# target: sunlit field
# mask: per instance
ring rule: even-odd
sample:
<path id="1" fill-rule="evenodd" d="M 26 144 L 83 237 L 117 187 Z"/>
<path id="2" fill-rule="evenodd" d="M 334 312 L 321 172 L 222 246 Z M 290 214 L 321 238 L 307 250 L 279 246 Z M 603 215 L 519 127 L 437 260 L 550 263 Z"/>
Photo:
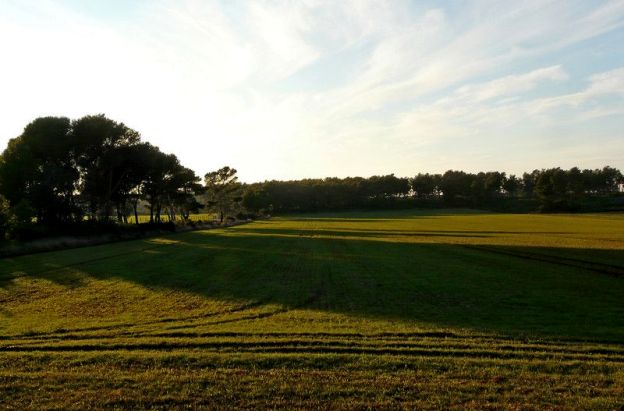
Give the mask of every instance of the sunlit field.
<path id="1" fill-rule="evenodd" d="M 199 214 L 190 214 L 188 220 L 195 222 L 208 222 L 216 220 L 216 215 L 211 213 L 201 213 Z M 150 215 L 140 214 L 138 217 L 139 223 L 148 223 L 150 220 Z M 172 221 L 167 214 L 161 214 L 161 222 L 167 222 Z M 136 224 L 136 218 L 132 215 L 128 217 L 128 223 L 132 224 Z M 176 221 L 181 221 L 181 217 L 177 215 Z"/>
<path id="2" fill-rule="evenodd" d="M 530 408 L 619 409 L 624 403 L 624 214 L 530 215 L 494 214 L 465 210 L 318 214 L 278 218 L 228 228 L 168 235 L 160 237 L 0 260 L 0 407 L 26 408 L 153 407 L 328 408 L 390 408 L 519 409 Z"/>

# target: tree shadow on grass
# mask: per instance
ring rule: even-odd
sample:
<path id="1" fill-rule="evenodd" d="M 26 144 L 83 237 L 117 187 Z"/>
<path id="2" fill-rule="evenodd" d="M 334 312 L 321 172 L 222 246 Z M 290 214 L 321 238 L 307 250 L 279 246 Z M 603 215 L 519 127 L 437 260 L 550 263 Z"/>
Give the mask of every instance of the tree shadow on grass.
<path id="1" fill-rule="evenodd" d="M 338 212 L 320 212 L 298 213 L 278 215 L 277 217 L 283 217 L 291 221 L 308 221 L 312 217 L 315 221 L 330 222 L 346 222 L 350 221 L 365 222 L 378 222 L 386 220 L 432 218 L 452 215 L 455 216 L 470 216 L 484 214 L 497 214 L 495 212 L 476 209 L 462 208 L 441 208 L 437 209 L 433 208 L 426 209 L 408 208 L 409 209 L 386 210 L 336 211 Z"/>
<path id="2" fill-rule="evenodd" d="M 301 228 L 284 229 L 286 228 L 273 229 L 264 227 L 260 228 L 237 227 L 237 231 L 257 234 L 261 234 L 265 232 L 270 233 L 275 229 L 274 233 L 281 234 L 285 233 L 314 234 L 336 233 L 335 236 L 342 236 L 355 234 L 359 236 L 398 235 L 413 235 L 415 236 L 424 235 L 458 237 L 464 236 L 471 237 L 493 237 L 497 235 L 525 235 L 529 236 L 542 235 L 561 235 L 570 234 L 570 231 L 520 231 L 498 230 L 458 230 L 422 229 L 414 230 L 413 228 L 401 229 L 378 229 L 358 228 L 350 227 L 344 230 L 336 230 L 329 228 L 299 229 Z M 362 220 L 353 220 L 361 224 Z M 310 221 L 310 218 L 304 221 Z"/>
<path id="3" fill-rule="evenodd" d="M 46 279 L 67 287 L 80 287 L 84 278 L 119 279 L 155 289 L 178 290 L 216 299 L 231 299 L 280 304 L 285 307 L 326 311 L 368 318 L 397 320 L 447 328 L 454 327 L 516 335 L 624 341 L 624 252 L 620 250 L 605 250 L 446 244 L 422 244 L 394 241 L 377 241 L 374 237 L 380 234 L 355 233 L 348 231 L 333 231 L 330 237 L 319 237 L 305 230 L 257 230 L 241 227 L 235 230 L 182 233 L 157 239 L 136 241 L 0 260 L 0 286 L 10 291 L 11 283 L 18 276 Z"/>
<path id="4" fill-rule="evenodd" d="M 369 237 L 383 237 L 387 238 L 398 237 L 452 237 L 481 238 L 492 237 L 492 235 L 469 231 L 463 232 L 449 232 L 429 230 L 430 231 L 420 230 L 416 231 L 412 230 L 408 231 L 392 230 L 375 230 L 353 229 L 343 230 L 321 229 L 278 229 L 264 228 L 258 229 L 239 227 L 236 233 L 244 233 L 250 235 L 264 235 L 287 236 L 311 236 L 350 237 L 366 238 Z"/>

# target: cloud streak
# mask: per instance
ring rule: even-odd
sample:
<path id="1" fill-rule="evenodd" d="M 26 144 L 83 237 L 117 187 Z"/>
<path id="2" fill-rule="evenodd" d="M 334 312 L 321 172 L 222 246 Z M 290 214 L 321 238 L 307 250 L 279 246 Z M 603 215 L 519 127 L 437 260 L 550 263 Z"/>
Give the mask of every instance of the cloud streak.
<path id="1" fill-rule="evenodd" d="M 239 169 L 244 180 L 395 172 L 408 175 L 421 170 L 438 172 L 451 167 L 473 169 L 488 167 L 518 171 L 523 168 L 575 163 L 592 168 L 606 162 L 623 167 L 624 149 L 617 131 L 623 127 L 624 52 L 614 39 L 621 39 L 624 25 L 624 1 L 530 1 L 514 4 L 484 1 L 466 3 L 348 0 L 336 2 L 326 0 L 241 2 L 235 1 L 165 0 L 138 2 L 105 18 L 96 11 L 78 7 L 74 1 L 6 1 L 0 7 L 0 38 L 19 41 L 0 41 L 0 50 L 7 63 L 0 66 L 1 111 L 0 142 L 18 134 L 25 123 L 42 114 L 65 114 L 73 117 L 101 111 L 141 131 L 145 138 L 176 154 L 200 174 L 227 163 Z M 587 155 L 585 136 L 606 148 Z"/>

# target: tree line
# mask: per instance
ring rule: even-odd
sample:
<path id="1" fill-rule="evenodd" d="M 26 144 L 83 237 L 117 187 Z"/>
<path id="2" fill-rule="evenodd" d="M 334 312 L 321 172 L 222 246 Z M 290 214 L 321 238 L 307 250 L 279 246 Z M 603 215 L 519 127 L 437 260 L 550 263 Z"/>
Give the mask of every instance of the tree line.
<path id="1" fill-rule="evenodd" d="M 244 185 L 238 181 L 235 169 L 227 167 L 205 174 L 203 181 L 194 171 L 183 166 L 174 154 L 163 153 L 159 148 L 141 140 L 138 132 L 103 115 L 91 115 L 74 120 L 63 117 L 40 117 L 26 126 L 21 135 L 10 140 L 7 147 L 0 156 L 0 239 L 16 228 L 36 226 L 45 228 L 58 227 L 65 231 L 69 225 L 128 223 L 132 215 L 135 224 L 139 224 L 139 213 L 147 213 L 151 224 L 158 224 L 165 220 L 187 222 L 191 214 L 206 211 L 216 212 L 219 222 L 237 215 L 241 217 L 263 214 L 372 208 L 425 207 L 452 207 L 463 206 L 493 208 L 509 207 L 517 209 L 522 203 L 527 211 L 539 208 L 546 210 L 574 210 L 578 205 L 593 199 L 616 198 L 623 180 L 621 172 L 613 167 L 582 170 L 576 167 L 566 170 L 556 168 L 537 170 L 517 176 L 499 172 L 468 173 L 463 171 L 450 170 L 442 174 L 418 174 L 411 178 L 398 177 L 393 174 L 381 176 L 271 181 Z"/>
<path id="2" fill-rule="evenodd" d="M 491 172 L 468 173 L 463 171 L 449 170 L 442 174 L 419 173 L 412 178 L 398 177 L 392 174 L 383 176 L 344 178 L 308 179 L 293 181 L 269 181 L 249 185 L 244 193 L 243 204 L 246 209 L 256 211 L 269 210 L 276 213 L 366 208 L 427 207 L 482 207 L 495 209 L 503 205 L 513 208 L 524 202 L 528 202 L 528 207 L 545 211 L 573 211 L 590 198 L 610 198 L 619 193 L 623 178 L 619 170 L 608 166 L 601 169 L 581 169 L 574 167 L 568 170 L 557 168 L 537 170 L 518 176 L 495 171 Z"/>

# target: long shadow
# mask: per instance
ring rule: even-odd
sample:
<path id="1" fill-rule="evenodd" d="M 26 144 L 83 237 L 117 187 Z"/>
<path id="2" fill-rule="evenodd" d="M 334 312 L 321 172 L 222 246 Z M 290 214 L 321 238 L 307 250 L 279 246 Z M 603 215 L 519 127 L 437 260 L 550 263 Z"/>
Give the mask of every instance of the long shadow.
<path id="1" fill-rule="evenodd" d="M 312 217 L 315 221 L 334 222 L 341 222 L 356 221 L 360 222 L 373 221 L 379 222 L 384 220 L 432 218 L 452 215 L 455 216 L 468 216 L 484 214 L 496 214 L 496 212 L 475 209 L 459 208 L 420 209 L 408 208 L 410 209 L 386 210 L 366 210 L 356 211 L 320 212 L 304 213 L 288 214 L 277 216 L 286 218 L 291 221 L 308 221 Z"/>
<path id="2" fill-rule="evenodd" d="M 417 234 L 437 234 L 441 236 L 447 236 L 450 234 L 468 235 L 487 236 L 504 234 L 505 235 L 561 235 L 570 234 L 570 231 L 520 231 L 498 230 L 462 230 L 420 229 L 416 230 L 412 228 L 404 229 L 400 229 L 396 228 L 384 230 L 377 229 L 373 230 L 365 228 L 358 228 L 350 227 L 345 230 L 335 230 L 327 228 L 319 228 L 315 227 L 314 230 L 296 229 L 290 229 L 291 232 L 300 232 L 310 231 L 326 233 L 327 232 L 348 233 L 360 235 L 375 234 L 408 235 L 412 233 Z M 238 227 L 237 230 L 246 230 L 250 232 L 260 233 L 267 230 L 272 230 L 265 228 L 258 228 Z M 282 232 L 288 230 L 279 228 L 278 231 Z M 352 221 L 362 223 L 361 219 Z M 366 221 L 380 221 L 378 220 L 363 220 Z M 310 219 L 302 220 L 300 220 L 310 222 Z"/>
<path id="3" fill-rule="evenodd" d="M 376 230 L 370 230 L 358 229 L 350 230 L 312 229 L 278 229 L 262 228 L 258 229 L 248 228 L 242 228 L 238 227 L 237 233 L 244 233 L 252 235 L 274 235 L 307 236 L 317 236 L 322 235 L 336 237 L 357 237 L 361 238 L 372 237 L 398 237 L 402 236 L 415 237 L 453 237 L 482 238 L 491 237 L 491 235 L 468 231 L 464 232 L 423 231 Z"/>
<path id="4" fill-rule="evenodd" d="M 179 290 L 207 297 L 279 304 L 288 309 L 308 309 L 340 313 L 367 318 L 396 320 L 442 328 L 461 328 L 514 335 L 583 339 L 595 339 L 624 342 L 624 251 L 607 250 L 444 244 L 423 244 L 377 241 L 359 232 L 356 238 L 343 238 L 354 233 L 335 231 L 336 237 L 318 237 L 305 230 L 257 230 L 240 227 L 234 230 L 211 232 L 192 232 L 169 236 L 164 241 L 145 240 L 0 260 L 0 286 L 10 293 L 13 282 L 18 277 L 42 278 L 69 287 L 81 287 L 85 277 L 130 281 L 154 289 Z"/>

